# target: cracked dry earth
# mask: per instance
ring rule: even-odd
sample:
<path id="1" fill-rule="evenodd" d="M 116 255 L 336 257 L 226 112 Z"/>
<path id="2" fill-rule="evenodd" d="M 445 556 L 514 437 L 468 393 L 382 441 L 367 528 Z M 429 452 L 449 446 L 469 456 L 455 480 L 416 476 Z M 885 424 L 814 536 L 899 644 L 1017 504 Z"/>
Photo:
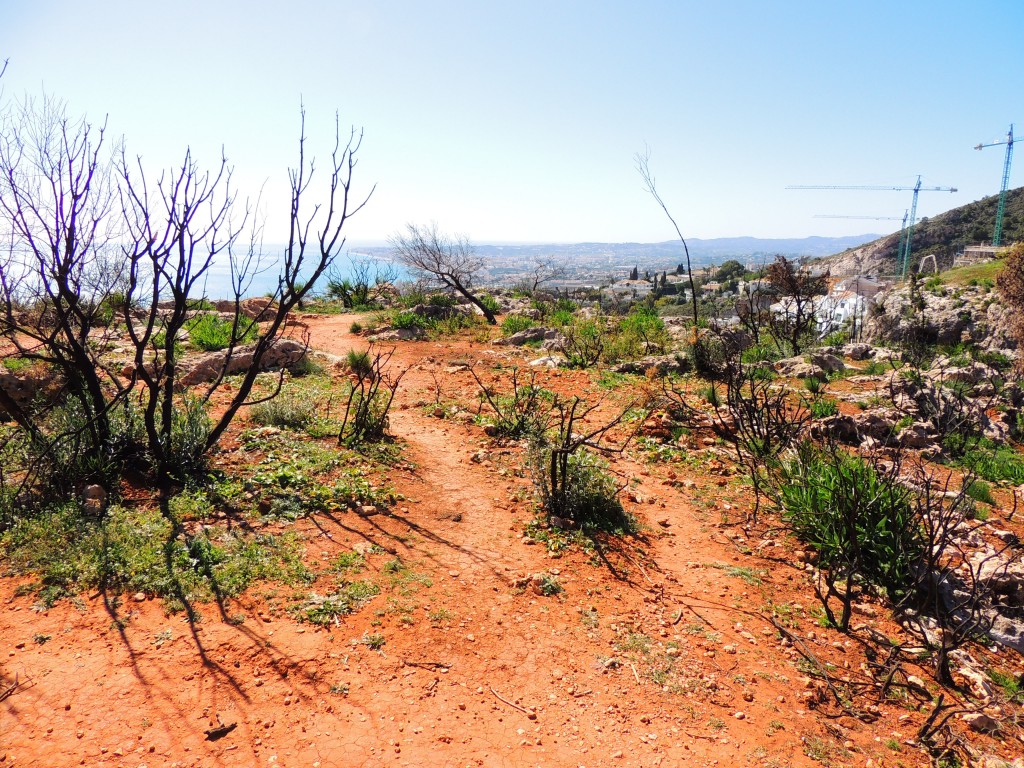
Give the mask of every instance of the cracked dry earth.
<path id="1" fill-rule="evenodd" d="M 167 616 L 158 601 L 125 599 L 120 630 L 99 594 L 38 613 L 31 597 L 16 597 L 17 580 L 0 579 L 0 691 L 18 679 L 19 687 L 0 704 L 0 767 L 11 766 L 488 766 L 696 766 L 925 765 L 928 760 L 909 746 L 895 752 L 881 741 L 911 738 L 924 714 L 883 706 L 872 725 L 844 716 L 828 719 L 813 707 L 817 692 L 797 666 L 798 657 L 762 615 L 767 604 L 784 604 L 800 619 L 805 641 L 839 666 L 862 662 L 840 635 L 814 631 L 813 598 L 804 573 L 776 548 L 744 555 L 722 517 L 750 503 L 743 485 L 726 470 L 647 464 L 635 453 L 613 459 L 616 469 L 636 477 L 625 503 L 647 525 L 641 538 L 609 543 L 596 553 L 573 549 L 556 558 L 522 534 L 534 510 L 517 447 L 500 446 L 466 418 L 436 418 L 429 407 L 438 392 L 473 404 L 476 389 L 470 372 L 456 363 L 480 361 L 480 368 L 516 355 L 464 337 L 452 342 L 399 343 L 394 363 L 410 367 L 392 415 L 390 431 L 402 441 L 404 461 L 388 477 L 404 498 L 385 513 L 320 515 L 293 524 L 306 535 L 307 558 L 317 562 L 360 548 L 372 573 L 397 556 L 414 575 L 329 629 L 298 622 L 269 599 L 274 590 L 252 589 L 229 607 L 240 623 L 202 604 L 203 621 L 190 625 L 180 614 Z M 306 319 L 314 348 L 338 355 L 367 342 L 347 332 L 352 316 Z M 545 372 L 545 385 L 562 392 L 599 393 L 584 373 Z M 524 577 L 543 571 L 558 578 L 562 594 L 540 595 Z M 385 639 L 377 649 L 361 641 L 374 633 Z M 32 641 L 37 633 L 53 637 L 43 645 Z"/>

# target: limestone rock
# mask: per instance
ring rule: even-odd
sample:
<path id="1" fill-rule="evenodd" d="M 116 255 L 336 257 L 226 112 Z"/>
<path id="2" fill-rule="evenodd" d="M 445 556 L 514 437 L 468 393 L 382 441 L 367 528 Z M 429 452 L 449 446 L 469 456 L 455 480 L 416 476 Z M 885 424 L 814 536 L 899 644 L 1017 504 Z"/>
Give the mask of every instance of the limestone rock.
<path id="1" fill-rule="evenodd" d="M 253 354 L 257 345 L 252 344 L 234 348 L 229 361 L 227 350 L 206 353 L 186 362 L 179 380 L 181 386 L 191 386 L 215 380 L 222 372 L 227 375 L 243 372 L 253 364 Z M 277 339 L 263 356 L 260 362 L 261 371 L 293 367 L 305 358 L 307 350 L 304 344 L 291 339 Z"/>

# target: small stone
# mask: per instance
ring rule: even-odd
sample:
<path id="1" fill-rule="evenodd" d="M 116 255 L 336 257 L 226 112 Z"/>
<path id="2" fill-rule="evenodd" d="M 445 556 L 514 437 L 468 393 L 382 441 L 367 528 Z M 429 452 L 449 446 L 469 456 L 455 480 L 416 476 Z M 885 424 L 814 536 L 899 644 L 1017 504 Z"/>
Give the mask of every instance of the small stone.
<path id="1" fill-rule="evenodd" d="M 743 711 L 738 711 L 734 713 L 733 717 L 738 720 L 742 720 L 746 719 L 746 715 Z"/>
<path id="2" fill-rule="evenodd" d="M 907 682 L 910 687 L 927 694 L 927 687 L 923 679 L 914 675 L 909 675 L 907 678 Z"/>
<path id="3" fill-rule="evenodd" d="M 977 712 L 975 713 L 969 713 L 962 716 L 963 721 L 974 731 L 985 733 L 995 733 L 999 731 L 999 722 L 985 713 Z"/>
<path id="4" fill-rule="evenodd" d="M 143 602 L 148 598 L 144 592 L 138 592 L 134 594 L 133 599 L 136 602 Z"/>

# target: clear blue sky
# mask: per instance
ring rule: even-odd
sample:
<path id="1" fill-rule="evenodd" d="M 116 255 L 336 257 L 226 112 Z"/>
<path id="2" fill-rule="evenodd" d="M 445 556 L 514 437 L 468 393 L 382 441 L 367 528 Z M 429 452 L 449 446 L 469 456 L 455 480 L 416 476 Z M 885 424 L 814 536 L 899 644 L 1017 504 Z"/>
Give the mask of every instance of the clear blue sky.
<path id="1" fill-rule="evenodd" d="M 632 157 L 648 143 L 660 191 L 687 236 L 790 237 L 894 230 L 899 222 L 814 219 L 818 213 L 900 216 L 911 201 L 909 192 L 786 192 L 785 185 L 807 183 L 912 185 L 920 173 L 926 186 L 958 186 L 959 193 L 922 193 L 918 214 L 928 216 L 999 191 L 1003 148 L 974 151 L 973 145 L 1002 138 L 1012 121 L 1024 139 L 1023 3 L 1018 0 L 841 2 L 542 1 L 340 0 L 123 2 L 0 0 L 0 59 L 11 59 L 3 84 L 5 98 L 44 90 L 66 99 L 72 111 L 109 124 L 152 169 L 178 159 L 187 144 L 211 165 L 224 147 L 242 191 L 254 197 L 264 183 L 269 242 L 284 240 L 288 166 L 295 162 L 300 98 L 305 101 L 312 149 L 328 154 L 334 115 L 366 130 L 356 184 L 378 189 L 366 210 L 351 223 L 350 241 L 383 240 L 407 223 L 432 221 L 477 241 L 663 241 L 675 237 L 668 222 L 643 190 Z M 1011 187 L 1024 183 L 1022 166 L 1011 176 Z"/>

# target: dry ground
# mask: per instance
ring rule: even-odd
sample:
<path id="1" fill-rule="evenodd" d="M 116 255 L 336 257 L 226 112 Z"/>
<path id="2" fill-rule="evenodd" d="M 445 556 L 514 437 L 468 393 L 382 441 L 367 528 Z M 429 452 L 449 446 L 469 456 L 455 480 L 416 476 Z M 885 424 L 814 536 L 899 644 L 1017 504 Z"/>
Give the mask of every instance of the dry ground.
<path id="1" fill-rule="evenodd" d="M 517 446 L 499 445 L 466 419 L 434 417 L 433 402 L 476 402 L 473 377 L 454 363 L 516 359 L 468 333 L 454 342 L 399 343 L 396 364 L 410 367 L 390 422 L 406 462 L 388 472 L 403 499 L 384 515 L 320 515 L 294 524 L 307 536 L 307 558 L 317 563 L 359 546 L 375 576 L 397 557 L 404 567 L 383 593 L 330 629 L 299 623 L 284 611 L 273 587 L 252 589 L 221 614 L 216 604 L 200 606 L 203 620 L 195 624 L 165 613 L 159 601 L 125 599 L 115 621 L 100 594 L 36 613 L 32 597 L 14 597 L 18 580 L 0 579 L 0 694 L 17 679 L 20 684 L 0 705 L 0 766 L 552 766 L 700 766 L 927 765 L 924 754 L 908 744 L 932 707 L 903 688 L 893 700 L 859 702 L 873 723 L 846 716 L 805 672 L 807 663 L 767 619 L 773 613 L 796 633 L 808 653 L 839 671 L 860 668 L 865 654 L 843 636 L 818 626 L 809 581 L 789 546 L 765 529 L 745 531 L 739 524 L 750 505 L 749 488 L 700 442 L 685 461 L 647 463 L 639 450 L 613 460 L 616 469 L 635 478 L 625 503 L 645 524 L 645 533 L 589 552 L 576 548 L 556 557 L 522 533 L 535 512 Z M 352 316 L 306 318 L 314 347 L 337 355 L 366 342 L 347 332 Z M 545 384 L 562 392 L 602 393 L 586 372 L 545 372 Z M 522 584 L 521 577 L 540 571 L 554 576 L 565 591 L 547 597 Z M 1020 741 L 975 737 L 979 750 L 1011 757 L 1022 749 Z M 860 618 L 891 632 L 881 610 Z M 223 725 L 236 727 L 215 740 L 206 733 Z"/>

